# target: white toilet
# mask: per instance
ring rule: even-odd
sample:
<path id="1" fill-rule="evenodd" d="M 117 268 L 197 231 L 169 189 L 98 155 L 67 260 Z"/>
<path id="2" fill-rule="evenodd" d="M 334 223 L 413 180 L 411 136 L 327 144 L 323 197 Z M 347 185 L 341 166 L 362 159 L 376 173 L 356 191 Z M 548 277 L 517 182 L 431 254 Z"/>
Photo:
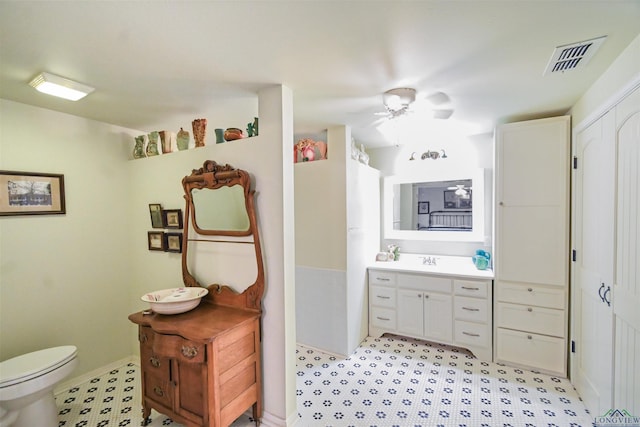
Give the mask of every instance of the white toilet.
<path id="1" fill-rule="evenodd" d="M 61 346 L 32 352 L 0 362 L 0 427 L 58 427 L 58 421 L 57 416 L 58 412 L 53 393 L 54 387 L 74 370 L 77 364 L 77 348 L 73 346 Z"/>

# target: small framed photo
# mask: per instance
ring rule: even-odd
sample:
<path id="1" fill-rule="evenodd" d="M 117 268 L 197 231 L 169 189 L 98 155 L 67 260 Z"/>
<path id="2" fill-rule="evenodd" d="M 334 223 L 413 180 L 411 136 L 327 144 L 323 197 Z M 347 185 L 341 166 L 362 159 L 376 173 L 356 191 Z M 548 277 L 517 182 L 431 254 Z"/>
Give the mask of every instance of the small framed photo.
<path id="1" fill-rule="evenodd" d="M 64 175 L 58 174 L 6 171 L 0 171 L 0 216 L 17 215 L 56 214 L 65 214 Z"/>
<path id="2" fill-rule="evenodd" d="M 418 214 L 429 214 L 430 212 L 430 204 L 428 201 L 424 201 L 422 202 L 418 202 Z"/>
<path id="3" fill-rule="evenodd" d="M 182 211 L 179 209 L 175 209 L 171 210 L 164 210 L 162 211 L 164 226 L 166 228 L 179 229 L 183 229 L 183 224 Z"/>
<path id="4" fill-rule="evenodd" d="M 183 237 L 182 233 L 165 233 L 165 250 L 168 252 L 173 252 L 182 253 L 182 237 Z"/>
<path id="5" fill-rule="evenodd" d="M 161 204 L 149 204 L 149 208 L 152 228 L 163 228 L 163 221 L 162 208 Z"/>
<path id="6" fill-rule="evenodd" d="M 155 251 L 165 251 L 165 241 L 164 232 L 148 231 L 148 249 Z"/>

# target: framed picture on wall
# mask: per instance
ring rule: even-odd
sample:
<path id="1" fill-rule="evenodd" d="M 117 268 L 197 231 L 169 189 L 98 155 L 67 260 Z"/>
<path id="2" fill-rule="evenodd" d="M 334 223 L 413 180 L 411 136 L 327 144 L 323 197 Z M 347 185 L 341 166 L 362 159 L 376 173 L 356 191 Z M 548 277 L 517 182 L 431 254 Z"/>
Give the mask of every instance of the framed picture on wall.
<path id="1" fill-rule="evenodd" d="M 165 243 L 164 232 L 148 231 L 148 249 L 155 251 L 165 251 Z"/>
<path id="2" fill-rule="evenodd" d="M 152 228 L 163 228 L 163 221 L 162 208 L 161 204 L 149 204 L 149 208 Z"/>
<path id="3" fill-rule="evenodd" d="M 162 210 L 163 219 L 163 223 L 165 228 L 181 229 L 183 228 L 183 224 L 182 211 L 179 209 L 175 209 L 171 210 Z"/>
<path id="4" fill-rule="evenodd" d="M 181 253 L 182 245 L 182 237 L 183 237 L 182 233 L 165 233 L 165 250 L 168 252 L 174 252 Z"/>
<path id="5" fill-rule="evenodd" d="M 424 202 L 418 202 L 418 214 L 429 214 L 430 212 L 430 202 L 426 201 L 422 201 Z"/>
<path id="6" fill-rule="evenodd" d="M 55 214 L 65 214 L 64 175 L 60 174 L 6 171 L 0 171 L 0 216 L 16 215 Z"/>

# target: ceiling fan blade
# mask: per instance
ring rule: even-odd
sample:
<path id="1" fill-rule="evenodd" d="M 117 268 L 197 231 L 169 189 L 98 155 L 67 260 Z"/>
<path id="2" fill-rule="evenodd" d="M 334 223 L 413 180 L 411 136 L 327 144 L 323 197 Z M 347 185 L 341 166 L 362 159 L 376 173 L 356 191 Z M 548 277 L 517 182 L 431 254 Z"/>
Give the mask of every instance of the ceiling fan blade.
<path id="1" fill-rule="evenodd" d="M 438 119 L 448 119 L 453 114 L 454 110 L 450 109 L 437 109 L 433 110 L 433 118 Z"/>
<path id="2" fill-rule="evenodd" d="M 426 97 L 425 99 L 435 106 L 441 105 L 450 102 L 450 100 L 449 96 L 442 92 L 434 92 Z"/>

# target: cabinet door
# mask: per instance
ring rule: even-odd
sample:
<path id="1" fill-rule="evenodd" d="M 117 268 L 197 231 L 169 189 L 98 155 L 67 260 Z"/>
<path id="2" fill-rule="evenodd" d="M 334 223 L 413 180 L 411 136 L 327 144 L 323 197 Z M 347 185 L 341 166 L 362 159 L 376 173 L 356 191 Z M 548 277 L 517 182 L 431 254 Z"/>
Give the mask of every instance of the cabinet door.
<path id="1" fill-rule="evenodd" d="M 498 280 L 553 285 L 565 288 L 568 284 L 568 254 L 569 122 L 568 116 L 502 125 L 498 131 L 496 169 L 497 205 L 496 210 L 496 276 Z"/>
<path id="2" fill-rule="evenodd" d="M 175 412 L 179 415 L 201 425 L 206 411 L 204 394 L 207 387 L 207 372 L 205 364 L 197 363 L 185 363 L 174 359 L 172 367 L 173 382 L 176 384 L 175 405 Z"/>
<path id="3" fill-rule="evenodd" d="M 399 333 L 404 333 L 415 336 L 423 336 L 423 310 L 423 298 L 424 292 L 416 290 L 404 289 L 398 289 L 398 307 L 397 311 L 398 321 L 397 328 Z"/>
<path id="4" fill-rule="evenodd" d="M 424 338 L 431 339 L 445 343 L 451 343 L 453 336 L 453 319 L 452 296 L 443 294 L 433 293 L 425 293 L 424 298 Z"/>

